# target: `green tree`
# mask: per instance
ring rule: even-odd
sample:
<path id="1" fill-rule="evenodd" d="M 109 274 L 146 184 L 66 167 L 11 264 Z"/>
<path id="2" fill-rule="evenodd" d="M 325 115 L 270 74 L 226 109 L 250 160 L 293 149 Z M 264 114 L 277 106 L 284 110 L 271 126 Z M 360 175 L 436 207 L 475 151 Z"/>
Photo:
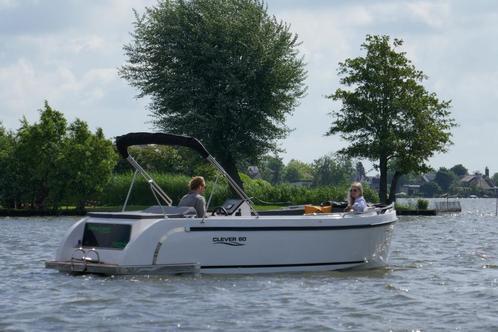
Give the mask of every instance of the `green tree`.
<path id="1" fill-rule="evenodd" d="M 75 204 L 82 209 L 86 200 L 94 198 L 100 192 L 111 176 L 117 156 L 113 149 L 112 142 L 106 139 L 101 129 L 97 130 L 95 134 L 90 132 L 86 123 L 78 119 L 69 126 L 63 114 L 55 110 L 45 101 L 44 107 L 40 111 L 40 121 L 30 124 L 25 118 L 21 122 L 21 126 L 16 133 L 8 133 L 0 126 L 0 193 L 0 199 L 3 205 L 10 207 L 23 207 L 27 205 L 40 209 L 52 208 L 57 209 L 61 203 Z"/>
<path id="2" fill-rule="evenodd" d="M 316 186 L 330 185 L 334 186 L 345 185 L 349 184 L 354 179 L 356 171 L 351 160 L 346 158 L 338 158 L 333 155 L 326 155 L 314 161 L 312 165 L 313 171 L 313 184 Z"/>
<path id="3" fill-rule="evenodd" d="M 468 169 L 466 168 L 461 164 L 458 164 L 449 169 L 453 172 L 453 173 L 459 177 L 462 177 L 468 174 Z"/>
<path id="4" fill-rule="evenodd" d="M 398 179 L 409 172 L 418 173 L 429 171 L 427 160 L 437 152 L 444 152 L 450 143 L 451 129 L 455 124 L 449 113 L 450 101 L 439 101 L 434 93 L 429 93 L 421 84 L 427 77 L 413 65 L 404 52 L 397 50 L 403 44 L 402 40 L 396 39 L 391 43 L 389 36 L 377 36 L 367 35 L 366 40 L 361 46 L 367 55 L 345 60 L 339 64 L 340 83 L 347 89 L 340 88 L 327 98 L 343 103 L 339 110 L 331 113 L 334 119 L 328 135 L 340 134 L 341 138 L 349 142 L 349 146 L 339 152 L 351 157 L 363 157 L 374 161 L 380 172 L 379 196 L 382 202 L 387 202 L 387 184 L 388 162 L 396 168 L 391 183 L 391 188 L 396 188 Z M 395 189 L 391 193 L 390 200 L 394 199 Z"/>
<path id="5" fill-rule="evenodd" d="M 309 181 L 313 179 L 313 172 L 312 167 L 308 164 L 299 160 L 291 159 L 284 169 L 283 180 L 286 182 Z"/>
<path id="6" fill-rule="evenodd" d="M 140 91 L 139 97 L 149 96 L 151 100 L 149 107 L 152 111 L 156 127 L 168 132 L 190 135 L 200 139 L 232 177 L 241 185 L 237 169 L 237 160 L 256 160 L 267 152 L 276 150 L 276 142 L 289 133 L 284 120 L 293 110 L 305 92 L 304 81 L 306 74 L 302 57 L 298 53 L 297 36 L 290 31 L 289 25 L 268 14 L 265 4 L 258 0 L 160 0 L 156 6 L 148 8 L 143 16 L 136 15 L 132 42 L 124 47 L 128 62 L 120 70 L 120 75 Z"/>
<path id="7" fill-rule="evenodd" d="M 495 186 L 498 186 L 498 172 L 494 174 L 491 179 L 493 180 Z"/>
<path id="8" fill-rule="evenodd" d="M 270 155 L 262 157 L 259 163 L 259 166 L 262 179 L 266 180 L 272 184 L 279 184 L 282 180 L 283 174 L 285 166 L 281 158 L 276 155 L 272 156 Z"/>
<path id="9" fill-rule="evenodd" d="M 112 175 L 112 171 L 116 163 L 117 155 L 114 150 L 111 141 L 105 138 L 102 129 L 98 128 L 95 134 L 90 131 L 86 122 L 77 119 L 68 128 L 68 134 L 64 145 L 63 158 L 64 162 L 60 170 L 64 177 L 65 188 L 64 197 L 69 200 L 76 203 L 78 209 L 83 210 L 86 204 L 89 199 L 95 199 L 96 195 L 102 192 Z"/>
<path id="10" fill-rule="evenodd" d="M 448 192 L 450 188 L 454 183 L 456 181 L 457 177 L 452 171 L 447 169 L 448 168 L 441 167 L 437 172 L 434 180 L 440 187 L 442 191 L 447 192 Z"/>
<path id="11" fill-rule="evenodd" d="M 133 146 L 129 148 L 129 152 L 137 162 L 147 170 L 152 172 L 165 173 L 186 173 L 190 176 L 189 172 L 184 172 L 188 166 L 185 159 L 176 148 L 170 146 L 152 145 L 147 146 Z M 129 172 L 133 170 L 133 169 L 127 160 L 120 159 L 116 166 L 115 171 L 118 173 Z"/>
<path id="12" fill-rule="evenodd" d="M 13 188 L 15 185 L 15 179 L 13 176 L 13 171 L 15 167 L 13 163 L 13 154 L 14 146 L 15 142 L 13 133 L 9 132 L 5 129 L 0 122 L 0 204 L 6 207 L 15 207 L 15 198 Z"/>
<path id="13" fill-rule="evenodd" d="M 420 190 L 424 197 L 434 197 L 441 193 L 441 187 L 436 183 L 432 181 L 431 182 L 427 182 L 421 185 Z"/>
<path id="14" fill-rule="evenodd" d="M 359 181 L 363 181 L 366 177 L 366 172 L 363 163 L 360 161 L 359 160 L 356 164 L 355 168 L 356 170 L 356 180 Z"/>
<path id="15" fill-rule="evenodd" d="M 63 144 L 66 133 L 66 127 L 67 123 L 62 113 L 59 112 L 50 107 L 47 101 L 45 101 L 44 108 L 40 110 L 40 122 L 31 124 L 24 118 L 21 122 L 21 126 L 16 135 L 16 146 L 13 154 L 16 164 L 17 171 L 15 175 L 21 200 L 27 202 L 33 207 L 42 209 L 51 203 L 53 207 L 56 207 L 62 197 L 65 179 L 58 175 L 63 163 Z"/>

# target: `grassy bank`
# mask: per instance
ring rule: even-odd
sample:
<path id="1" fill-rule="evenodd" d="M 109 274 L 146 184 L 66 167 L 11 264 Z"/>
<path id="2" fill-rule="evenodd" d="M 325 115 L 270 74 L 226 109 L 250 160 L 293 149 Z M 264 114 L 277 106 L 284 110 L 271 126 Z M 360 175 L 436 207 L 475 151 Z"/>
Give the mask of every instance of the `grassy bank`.
<path id="1" fill-rule="evenodd" d="M 61 216 L 83 216 L 90 212 L 118 212 L 122 210 L 122 205 L 118 206 L 107 206 L 86 208 L 85 210 L 79 210 L 73 207 L 65 208 L 57 210 L 48 210 L 26 209 L 8 209 L 0 208 L 0 217 L 46 217 L 50 216 L 54 217 Z M 278 209 L 283 206 L 277 205 L 273 205 L 269 206 L 265 205 L 255 205 L 256 211 L 265 211 L 269 210 Z M 127 207 L 126 211 L 133 211 L 142 210 L 150 206 L 132 205 Z"/>
<path id="2" fill-rule="evenodd" d="M 345 201 L 348 186 L 334 187 L 328 186 L 308 188 L 289 184 L 272 185 L 264 180 L 254 180 L 242 174 L 245 191 L 253 200 L 259 210 L 267 210 L 287 205 L 308 204 L 319 204 L 325 201 Z M 14 209 L 0 209 L 0 216 L 37 216 L 82 215 L 87 212 L 96 211 L 119 211 L 127 195 L 133 174 L 115 174 L 106 186 L 101 194 L 88 198 L 93 206 L 87 206 L 83 212 L 69 206 L 56 210 Z M 160 173 L 150 174 L 159 185 L 173 199 L 173 204 L 177 204 L 183 195 L 188 191 L 187 184 L 190 178 L 186 176 Z M 139 210 L 157 203 L 149 188 L 149 184 L 141 177 L 137 177 L 128 204 L 127 210 Z M 207 179 L 206 201 L 213 192 L 210 208 L 221 205 L 227 197 L 233 197 L 224 179 L 220 179 L 215 187 L 215 180 Z M 365 198 L 371 202 L 378 202 L 378 195 L 368 187 L 365 190 Z"/>
<path id="3" fill-rule="evenodd" d="M 264 180 L 254 180 L 242 174 L 242 179 L 244 183 L 244 188 L 248 195 L 253 198 L 256 204 L 263 205 L 316 204 L 329 200 L 340 201 L 345 200 L 348 186 L 336 187 L 328 186 L 308 188 L 289 184 L 272 185 Z M 114 205 L 118 205 L 122 204 L 127 194 L 131 180 L 132 174 L 120 174 L 114 175 L 102 194 L 96 200 L 100 206 Z M 172 199 L 176 205 L 183 195 L 188 191 L 187 184 L 190 178 L 185 176 L 159 173 L 151 175 L 159 185 Z M 141 178 L 137 178 L 134 188 L 130 197 L 129 204 L 138 205 L 152 205 L 156 204 L 153 196 L 150 191 L 149 185 Z M 217 186 L 214 185 L 214 181 L 207 179 L 206 199 L 210 196 L 213 189 L 214 191 L 211 206 L 221 205 L 226 198 L 231 196 L 226 182 L 220 179 Z M 365 198 L 371 202 L 378 202 L 378 196 L 374 191 L 367 187 L 365 189 Z"/>

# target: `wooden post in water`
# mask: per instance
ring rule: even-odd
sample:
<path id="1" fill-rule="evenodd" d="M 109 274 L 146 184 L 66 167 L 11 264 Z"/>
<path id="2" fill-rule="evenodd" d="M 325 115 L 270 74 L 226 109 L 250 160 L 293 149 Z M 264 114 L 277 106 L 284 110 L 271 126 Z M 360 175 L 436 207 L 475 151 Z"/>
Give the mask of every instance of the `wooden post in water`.
<path id="1" fill-rule="evenodd" d="M 496 201 L 496 205 L 495 216 L 498 216 L 498 187 L 497 186 L 493 187 L 493 188 L 495 192 Z"/>
<path id="2" fill-rule="evenodd" d="M 496 200 L 495 216 L 498 216 L 498 186 L 494 186 L 494 187 L 490 189 L 494 189 Z"/>

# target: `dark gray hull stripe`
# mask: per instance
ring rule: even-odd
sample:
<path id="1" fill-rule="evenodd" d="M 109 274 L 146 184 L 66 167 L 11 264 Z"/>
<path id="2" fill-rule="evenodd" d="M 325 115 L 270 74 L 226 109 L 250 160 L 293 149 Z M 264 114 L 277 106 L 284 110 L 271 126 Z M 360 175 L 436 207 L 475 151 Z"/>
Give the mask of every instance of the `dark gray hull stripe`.
<path id="1" fill-rule="evenodd" d="M 244 268 L 265 268 L 288 267 L 294 267 L 317 266 L 340 265 L 360 264 L 365 263 L 364 259 L 359 261 L 337 262 L 310 263 L 294 264 L 282 264 L 260 265 L 213 265 L 201 266 L 201 269 L 213 269 Z"/>
<path id="2" fill-rule="evenodd" d="M 272 226 L 250 227 L 235 227 L 237 226 L 229 227 L 222 226 L 218 227 L 213 226 L 211 227 L 190 227 L 190 232 L 203 232 L 226 231 L 310 231 L 333 230 L 342 230 L 353 229 L 372 228 L 386 226 L 394 223 L 397 221 L 393 221 L 389 222 L 376 224 L 360 225 L 334 226 Z"/>

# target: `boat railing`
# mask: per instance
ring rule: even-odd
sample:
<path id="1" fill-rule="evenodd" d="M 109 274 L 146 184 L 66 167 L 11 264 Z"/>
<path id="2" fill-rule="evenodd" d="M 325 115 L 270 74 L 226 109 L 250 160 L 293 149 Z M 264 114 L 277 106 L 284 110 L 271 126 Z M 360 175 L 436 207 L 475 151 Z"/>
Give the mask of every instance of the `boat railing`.
<path id="1" fill-rule="evenodd" d="M 394 210 L 394 203 L 392 203 L 386 206 L 382 207 L 380 207 L 376 208 L 377 214 L 384 214 L 388 211 L 390 210 Z"/>
<path id="2" fill-rule="evenodd" d="M 344 212 L 342 215 L 343 218 L 350 215 L 359 215 L 373 213 L 378 214 L 376 215 L 384 214 L 390 210 L 394 210 L 394 202 L 390 204 L 385 206 L 373 206 L 369 207 L 363 212 L 356 212 L 352 211 L 348 212 Z"/>
<path id="3" fill-rule="evenodd" d="M 154 180 L 132 156 L 128 155 L 126 159 L 135 169 L 135 171 L 124 203 L 122 208 L 122 212 L 125 212 L 136 178 L 136 174 L 140 174 L 148 183 L 152 193 L 158 204 L 161 208 L 164 215 L 165 213 L 161 200 L 168 206 L 172 206 L 173 201 Z"/>

